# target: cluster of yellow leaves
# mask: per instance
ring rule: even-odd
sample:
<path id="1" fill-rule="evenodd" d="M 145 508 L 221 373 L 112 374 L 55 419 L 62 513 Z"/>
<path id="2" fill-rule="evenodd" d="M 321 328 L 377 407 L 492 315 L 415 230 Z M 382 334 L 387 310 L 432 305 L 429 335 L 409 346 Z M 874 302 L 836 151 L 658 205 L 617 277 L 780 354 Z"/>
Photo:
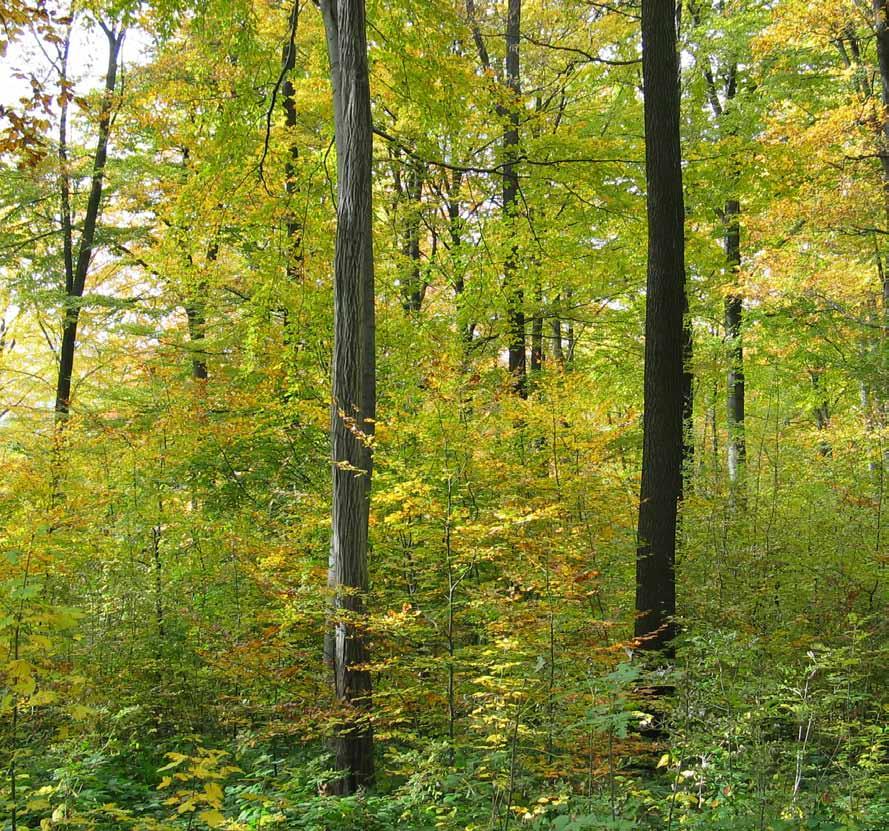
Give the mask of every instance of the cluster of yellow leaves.
<path id="1" fill-rule="evenodd" d="M 234 773 L 242 772 L 240 768 L 225 762 L 228 754 L 224 751 L 199 747 L 192 755 L 175 752 L 165 754 L 170 761 L 157 772 L 171 772 L 164 776 L 158 786 L 160 790 L 176 787 L 165 801 L 166 805 L 175 806 L 175 816 L 193 814 L 209 828 L 218 828 L 227 824 L 223 811 L 224 788 L 220 783 Z"/>
<path id="2" fill-rule="evenodd" d="M 828 46 L 831 40 L 848 26 L 859 24 L 862 15 L 853 0 L 816 0 L 812 2 L 805 0 L 785 0 L 772 8 L 772 24 L 752 42 L 753 54 L 762 57 L 767 55 L 779 60 L 793 60 L 793 53 L 788 48 L 789 43 L 796 49 L 822 48 Z"/>

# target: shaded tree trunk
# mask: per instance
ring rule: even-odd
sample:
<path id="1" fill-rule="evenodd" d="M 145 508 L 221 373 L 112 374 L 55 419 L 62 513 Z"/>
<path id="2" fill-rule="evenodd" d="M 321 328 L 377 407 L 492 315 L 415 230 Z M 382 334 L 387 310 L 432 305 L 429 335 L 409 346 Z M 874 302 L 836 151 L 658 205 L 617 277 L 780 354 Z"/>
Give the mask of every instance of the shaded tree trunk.
<path id="1" fill-rule="evenodd" d="M 821 399 L 816 404 L 813 413 L 818 430 L 821 434 L 828 429 L 830 425 L 830 408 L 829 403 L 824 393 L 823 386 L 821 380 L 821 372 L 810 370 L 809 373 L 811 382 L 817 397 Z M 830 443 L 826 438 L 822 438 L 818 443 L 819 454 L 826 457 L 832 455 L 832 451 Z"/>
<path id="2" fill-rule="evenodd" d="M 282 68 L 286 73 L 282 87 L 285 122 L 289 142 L 288 149 L 288 157 L 285 164 L 285 189 L 289 202 L 287 211 L 286 232 L 288 247 L 286 259 L 286 271 L 288 278 L 295 281 L 301 276 L 303 263 L 302 244 L 302 224 L 292 203 L 294 195 L 298 192 L 297 176 L 297 165 L 299 157 L 299 147 L 293 134 L 297 125 L 297 111 L 292 75 L 296 65 L 296 37 L 300 5 L 299 0 L 294 0 L 289 19 L 290 29 L 288 39 L 282 50 Z"/>
<path id="3" fill-rule="evenodd" d="M 420 312 L 427 287 L 422 275 L 420 238 L 421 216 L 421 203 L 423 183 L 423 173 L 418 163 L 412 160 L 407 165 L 404 177 L 398 172 L 395 180 L 396 188 L 404 213 L 401 253 L 405 259 L 405 263 L 400 287 L 402 298 L 402 305 L 405 311 L 415 313 Z"/>
<path id="4" fill-rule="evenodd" d="M 726 403 L 727 425 L 727 468 L 730 484 L 734 490 L 742 478 L 746 452 L 744 417 L 745 384 L 741 335 L 743 320 L 743 301 L 738 291 L 738 277 L 741 259 L 740 246 L 740 201 L 732 197 L 725 202 L 722 214 L 724 230 L 724 246 L 726 267 L 731 280 L 731 290 L 724 303 L 724 320 L 729 364 Z M 715 76 L 708 63 L 703 71 L 710 107 L 717 122 L 723 121 L 727 108 L 736 95 L 738 66 L 732 62 L 724 73 L 724 85 L 722 90 L 725 100 L 725 106 L 720 98 Z M 698 10 L 692 10 L 696 24 L 701 25 L 701 18 Z M 737 182 L 737 169 L 731 178 Z"/>
<path id="5" fill-rule="evenodd" d="M 502 193 L 503 210 L 508 226 L 514 222 L 518 206 L 518 178 L 515 165 L 519 142 L 519 128 L 520 64 L 521 0 L 508 0 L 506 36 L 506 85 L 512 96 L 507 112 L 507 125 L 503 139 L 504 159 Z M 522 397 L 527 397 L 527 379 L 524 301 L 523 291 L 517 278 L 517 248 L 513 245 L 504 264 L 504 286 L 507 302 L 508 363 L 514 391 Z"/>
<path id="6" fill-rule="evenodd" d="M 196 292 L 190 299 L 185 308 L 190 342 L 192 351 L 192 377 L 196 380 L 208 380 L 208 371 L 206 353 L 201 347 L 205 338 L 206 326 L 206 307 L 205 298 L 208 287 L 208 281 L 203 277 L 198 283 Z M 206 256 L 207 263 L 212 263 L 216 261 L 218 254 L 218 243 L 212 242 L 208 248 Z"/>
<path id="7" fill-rule="evenodd" d="M 879 154 L 881 163 L 883 192 L 883 209 L 887 230 L 889 230 L 889 118 L 886 114 L 889 107 L 889 8 L 886 0 L 873 0 L 874 24 L 881 89 L 881 99 L 883 106 L 883 114 L 879 139 Z M 882 355 L 886 354 L 886 343 L 889 338 L 889 274 L 883 269 L 881 273 L 882 325 Z M 885 418 L 886 403 L 889 398 L 889 375 L 884 361 L 881 367 L 883 380 L 879 390 L 879 409 L 881 420 Z"/>
<path id="8" fill-rule="evenodd" d="M 746 456 L 745 421 L 745 384 L 742 337 L 743 300 L 738 294 L 733 293 L 725 298 L 725 328 L 729 362 L 727 381 L 727 465 L 729 481 L 733 486 L 738 485 L 743 476 L 743 468 Z M 728 200 L 724 207 L 726 263 L 734 286 L 736 286 L 741 257 L 740 250 L 740 226 L 739 222 L 740 206 L 738 200 Z"/>
<path id="9" fill-rule="evenodd" d="M 565 357 L 562 340 L 562 324 L 560 316 L 553 316 L 550 320 L 551 337 L 552 345 L 551 350 L 553 359 L 561 366 L 564 366 L 565 361 Z M 557 294 L 556 301 L 556 308 L 558 311 L 561 301 L 561 296 Z"/>
<path id="10" fill-rule="evenodd" d="M 536 309 L 532 317 L 531 332 L 531 341 L 530 368 L 532 372 L 539 372 L 542 370 L 544 358 L 543 341 L 543 319 L 541 306 L 543 301 L 542 291 L 539 284 L 535 287 L 535 299 Z"/>
<path id="11" fill-rule="evenodd" d="M 102 201 L 110 129 L 120 52 L 126 31 L 100 24 L 107 37 L 109 49 L 103 99 L 99 117 L 97 142 L 92 165 L 91 181 L 76 260 L 74 258 L 73 229 L 74 223 L 70 200 L 70 175 L 67 169 L 67 103 L 63 104 L 60 126 L 60 196 L 65 268 L 65 284 L 66 304 L 63 322 L 55 400 L 56 419 L 62 419 L 69 413 L 76 342 L 81 303 L 90 266 Z M 65 43 L 63 73 L 66 68 L 68 47 Z"/>
<path id="12" fill-rule="evenodd" d="M 192 350 L 192 377 L 196 380 L 207 380 L 208 372 L 205 354 L 200 348 L 205 336 L 206 317 L 203 303 L 195 299 L 186 306 L 186 312 L 189 334 Z"/>
<path id="13" fill-rule="evenodd" d="M 370 443 L 375 417 L 375 338 L 372 230 L 372 134 L 364 0 L 324 0 L 321 4 L 329 53 L 333 87 L 338 176 L 337 226 L 334 271 L 334 341 L 332 375 L 332 531 L 328 580 L 333 602 L 332 630 L 326 642 L 326 656 L 333 671 L 334 689 L 342 713 L 333 743 L 336 766 L 343 774 L 333 789 L 347 795 L 374 782 L 373 736 L 369 716 L 371 705 L 371 676 L 365 667 L 369 654 L 361 624 L 368 582 L 367 559 L 369 505 L 372 461 Z"/>
<path id="14" fill-rule="evenodd" d="M 692 320 L 690 316 L 686 297 L 686 306 L 684 312 L 683 335 L 682 413 L 683 425 L 683 438 L 682 457 L 684 474 L 683 479 L 683 489 L 684 491 L 686 479 L 689 483 L 693 477 L 695 447 L 694 442 L 694 377 L 693 372 L 694 330 Z"/>
<path id="15" fill-rule="evenodd" d="M 684 214 L 679 130 L 679 95 L 675 0 L 642 0 L 643 71 L 648 231 L 648 258 L 645 339 L 643 453 L 636 567 L 636 613 L 635 634 L 642 648 L 661 650 L 670 657 L 675 629 L 675 558 L 678 503 L 682 493 L 684 312 L 686 308 L 684 260 Z"/>
<path id="16" fill-rule="evenodd" d="M 462 247 L 463 243 L 462 235 L 463 221 L 460 212 L 459 194 L 462 181 L 462 174 L 455 170 L 448 185 L 447 206 L 451 256 L 455 271 L 453 281 L 453 286 L 456 298 L 458 313 L 457 325 L 464 345 L 464 351 L 468 349 L 472 342 L 475 330 L 475 324 L 471 319 L 467 320 L 465 298 L 465 273 L 466 265 L 463 259 Z"/>
<path id="17" fill-rule="evenodd" d="M 566 368 L 570 368 L 573 364 L 576 345 L 576 341 L 574 323 L 574 318 L 569 316 L 566 329 L 566 343 L 565 364 Z M 572 301 L 573 299 L 573 291 L 569 289 L 565 291 L 569 309 L 573 315 Z"/>

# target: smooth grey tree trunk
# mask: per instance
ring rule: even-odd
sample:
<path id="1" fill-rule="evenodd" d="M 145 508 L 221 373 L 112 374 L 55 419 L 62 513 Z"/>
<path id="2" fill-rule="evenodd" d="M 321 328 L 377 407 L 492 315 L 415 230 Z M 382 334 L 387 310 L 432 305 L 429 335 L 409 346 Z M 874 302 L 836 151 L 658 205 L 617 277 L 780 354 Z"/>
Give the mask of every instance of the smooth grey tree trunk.
<path id="1" fill-rule="evenodd" d="M 371 701 L 371 676 L 367 669 L 368 651 L 362 626 L 364 599 L 368 586 L 367 553 L 372 454 L 371 447 L 375 415 L 375 339 L 372 228 L 372 134 L 364 0 L 321 0 L 329 54 L 333 88 L 338 177 L 337 227 L 334 269 L 334 342 L 332 372 L 332 530 L 328 580 L 333 604 L 331 631 L 325 646 L 341 715 L 333 744 L 337 769 L 344 775 L 333 785 L 336 792 L 347 795 L 374 782 L 373 734 L 370 721 Z"/>

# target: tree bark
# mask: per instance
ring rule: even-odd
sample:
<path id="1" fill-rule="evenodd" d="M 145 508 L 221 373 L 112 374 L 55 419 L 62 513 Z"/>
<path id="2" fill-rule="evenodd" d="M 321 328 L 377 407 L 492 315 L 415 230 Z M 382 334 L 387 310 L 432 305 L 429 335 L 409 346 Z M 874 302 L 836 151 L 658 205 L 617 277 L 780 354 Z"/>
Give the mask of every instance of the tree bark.
<path id="1" fill-rule="evenodd" d="M 90 187 L 76 261 L 73 257 L 72 227 L 73 223 L 70 205 L 70 181 L 67 166 L 66 106 L 60 130 L 60 160 L 62 167 L 60 178 L 60 196 L 62 211 L 66 280 L 66 301 L 55 398 L 55 411 L 57 420 L 63 419 L 69 414 L 73 371 L 80 306 L 92 256 L 103 193 L 105 170 L 119 57 L 125 31 L 101 24 L 108 40 L 109 50 L 103 98 L 99 118 L 97 143 L 93 161 Z"/>
<path id="2" fill-rule="evenodd" d="M 743 299 L 735 293 L 741 258 L 740 247 L 739 200 L 728 200 L 724 207 L 726 264 L 732 279 L 733 293 L 727 296 L 725 302 L 725 328 L 729 362 L 727 378 L 727 464 L 729 481 L 733 487 L 741 481 L 746 455 L 745 424 L 745 381 L 743 359 L 742 330 Z"/>
<path id="3" fill-rule="evenodd" d="M 192 353 L 192 376 L 194 380 L 203 381 L 208 379 L 208 372 L 206 352 L 201 348 L 206 333 L 206 309 L 205 298 L 208 287 L 208 280 L 204 277 L 198 281 L 195 293 L 189 300 L 185 307 L 189 337 Z M 212 242 L 208 248 L 206 256 L 207 263 L 214 263 L 218 256 L 218 242 Z"/>
<path id="4" fill-rule="evenodd" d="M 886 224 L 889 231 L 889 118 L 886 113 L 889 108 L 889 8 L 886 0 L 873 0 L 875 37 L 881 86 L 881 99 L 883 106 L 883 114 L 879 139 L 879 153 L 882 172 L 883 208 Z M 886 342 L 889 337 L 889 273 L 882 271 L 881 276 L 881 292 L 883 320 L 882 327 L 882 353 L 886 354 Z M 884 380 L 879 391 L 881 416 L 885 416 L 884 412 L 889 395 L 889 382 Z M 889 373 L 883 372 L 884 378 L 889 377 Z"/>
<path id="5" fill-rule="evenodd" d="M 544 356 L 543 343 L 543 320 L 542 311 L 543 295 L 539 283 L 535 287 L 535 299 L 536 309 L 532 317 L 531 328 L 531 343 L 530 368 L 532 373 L 536 373 L 541 371 L 543 367 Z"/>
<path id="6" fill-rule="evenodd" d="M 333 602 L 332 630 L 326 644 L 327 658 L 332 668 L 335 694 L 343 713 L 333 743 L 337 769 L 343 773 L 333 790 L 345 795 L 374 783 L 373 733 L 370 721 L 371 677 L 367 668 L 368 652 L 362 625 L 368 580 L 367 560 L 372 438 L 375 414 L 375 340 L 372 229 L 372 134 L 364 0 L 321 0 L 329 53 L 333 86 L 338 176 L 337 226 L 334 269 L 334 341 L 332 375 L 332 531 L 328 580 Z"/>
<path id="7" fill-rule="evenodd" d="M 693 474 L 695 446 L 694 441 L 694 376 L 693 371 L 694 331 L 693 322 L 689 312 L 687 296 L 684 310 L 683 335 L 682 413 L 683 427 L 683 445 L 682 450 L 683 482 L 682 489 L 685 490 L 686 482 L 691 483 Z"/>
<path id="8" fill-rule="evenodd" d="M 816 403 L 813 413 L 819 433 L 824 433 L 830 426 L 830 406 L 823 388 L 821 372 L 816 370 L 810 370 L 809 374 L 813 389 L 820 400 Z M 818 445 L 819 454 L 825 457 L 832 456 L 832 449 L 829 440 L 821 438 Z"/>
<path id="9" fill-rule="evenodd" d="M 294 0 L 289 19 L 290 31 L 282 51 L 282 68 L 286 73 L 283 84 L 283 107 L 285 115 L 285 124 L 289 141 L 288 156 L 285 165 L 285 191 L 290 203 L 298 190 L 296 178 L 296 169 L 299 157 L 299 148 L 293 133 L 297 125 L 297 116 L 295 92 L 292 80 L 292 73 L 296 65 L 296 36 L 300 5 L 299 0 Z M 288 247 L 286 261 L 286 272 L 289 279 L 295 281 L 301 276 L 303 263 L 302 244 L 302 225 L 292 203 L 287 206 L 286 232 Z"/>
<path id="10" fill-rule="evenodd" d="M 515 165 L 519 142 L 519 128 L 520 64 L 521 0 L 508 0 L 506 36 L 506 85 L 512 97 L 507 112 L 507 127 L 504 133 L 503 142 L 504 155 L 502 197 L 504 217 L 508 227 L 513 226 L 518 206 L 518 178 Z M 525 331 L 524 296 L 517 275 L 517 247 L 512 245 L 504 263 L 504 286 L 507 302 L 508 364 L 514 391 L 523 398 L 527 396 L 526 335 Z"/>
<path id="11" fill-rule="evenodd" d="M 417 314 L 421 309 L 427 286 L 422 276 L 420 236 L 423 175 L 419 163 L 412 160 L 408 163 L 403 181 L 401 175 L 396 176 L 396 187 L 402 202 L 405 213 L 403 229 L 402 254 L 405 259 L 404 276 L 400 286 L 404 311 Z"/>
<path id="12" fill-rule="evenodd" d="M 674 570 L 678 505 L 682 490 L 683 415 L 683 317 L 686 306 L 684 256 L 684 215 L 679 126 L 679 95 L 675 0 L 642 0 L 643 75 L 648 229 L 648 258 L 645 337 L 643 452 L 636 569 L 636 617 L 635 632 L 640 647 L 672 655 L 675 630 L 675 577 Z"/>

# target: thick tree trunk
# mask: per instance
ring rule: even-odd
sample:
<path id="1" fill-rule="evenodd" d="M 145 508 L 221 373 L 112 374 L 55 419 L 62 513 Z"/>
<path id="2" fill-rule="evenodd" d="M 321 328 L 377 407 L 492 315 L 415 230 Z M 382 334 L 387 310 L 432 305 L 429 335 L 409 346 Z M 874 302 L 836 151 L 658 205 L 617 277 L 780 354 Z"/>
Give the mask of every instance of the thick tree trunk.
<path id="1" fill-rule="evenodd" d="M 97 142 L 93 161 L 90 187 L 76 261 L 74 261 L 71 231 L 73 224 L 69 200 L 70 188 L 69 172 L 65 167 L 67 160 L 65 125 L 63 120 L 60 136 L 60 160 L 63 166 L 60 176 L 63 232 L 66 273 L 66 305 L 63 322 L 55 400 L 56 419 L 62 419 L 69 413 L 76 342 L 81 302 L 90 265 L 103 194 L 104 178 L 120 49 L 125 35 L 125 30 L 118 31 L 102 24 L 109 46 L 108 62 L 105 79 L 105 92 L 99 117 Z"/>
<path id="2" fill-rule="evenodd" d="M 519 142 L 520 53 L 521 11 L 521 0 L 508 0 L 506 36 L 506 84 L 512 97 L 507 112 L 507 125 L 503 139 L 504 156 L 502 198 L 504 215 L 509 226 L 515 221 L 518 205 L 518 178 L 515 165 Z M 519 283 L 517 271 L 517 248 L 513 245 L 504 264 L 504 287 L 507 302 L 508 366 L 515 392 L 524 398 L 527 394 L 526 339 L 523 289 Z"/>
<path id="3" fill-rule="evenodd" d="M 675 627 L 675 578 L 674 569 L 678 504 L 682 489 L 683 416 L 683 315 L 686 307 L 684 261 L 684 214 L 680 149 L 678 65 L 674 0 L 642 0 L 643 71 L 648 229 L 648 259 L 646 303 L 642 479 L 638 525 L 635 634 L 641 648 L 658 649 L 672 656 Z"/>
<path id="4" fill-rule="evenodd" d="M 372 140 L 364 0 L 323 0 L 322 7 L 330 57 L 333 84 L 338 173 L 337 231 L 334 270 L 334 347 L 332 373 L 332 528 L 329 575 L 333 606 L 332 631 L 327 643 L 327 658 L 333 670 L 335 694 L 343 712 L 333 744 L 337 768 L 344 773 L 334 789 L 343 795 L 372 784 L 374 776 L 373 739 L 370 721 L 371 679 L 367 668 L 368 654 L 361 622 L 368 583 L 367 560 L 372 435 L 375 415 L 375 342 L 372 230 Z"/>

